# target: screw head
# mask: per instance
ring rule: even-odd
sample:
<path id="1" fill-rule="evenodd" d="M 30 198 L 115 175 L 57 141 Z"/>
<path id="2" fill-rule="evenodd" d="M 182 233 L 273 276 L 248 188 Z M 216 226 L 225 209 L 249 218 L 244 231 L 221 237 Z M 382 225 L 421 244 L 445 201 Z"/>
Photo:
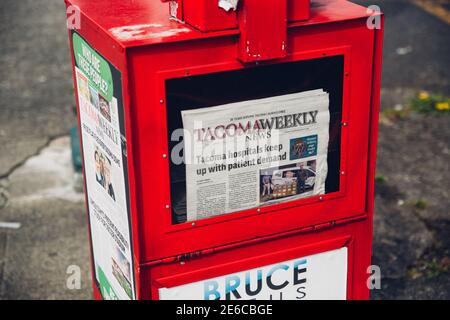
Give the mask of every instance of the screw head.
<path id="1" fill-rule="evenodd" d="M 180 261 L 180 265 L 185 265 L 185 261 Z"/>
<path id="2" fill-rule="evenodd" d="M 347 126 L 347 122 L 343 122 L 342 124 L 344 127 Z"/>
<path id="3" fill-rule="evenodd" d="M 163 104 L 164 103 L 164 99 L 160 99 L 160 104 Z"/>
<path id="4" fill-rule="evenodd" d="M 163 158 L 167 158 L 167 154 L 163 154 L 162 156 Z"/>
<path id="5" fill-rule="evenodd" d="M 165 207 L 167 209 L 171 208 L 169 207 L 171 206 L 167 204 Z"/>
<path id="6" fill-rule="evenodd" d="M 319 200 L 323 200 L 323 196 L 321 196 L 320 195 Z"/>
<path id="7" fill-rule="evenodd" d="M 345 172 L 343 171 L 341 171 L 341 175 L 345 175 Z"/>
<path id="8" fill-rule="evenodd" d="M 196 223 L 194 222 L 193 221 L 191 225 L 193 226 L 196 226 Z"/>
<path id="9" fill-rule="evenodd" d="M 261 209 L 259 208 L 257 208 L 257 212 L 260 213 L 261 211 Z"/>

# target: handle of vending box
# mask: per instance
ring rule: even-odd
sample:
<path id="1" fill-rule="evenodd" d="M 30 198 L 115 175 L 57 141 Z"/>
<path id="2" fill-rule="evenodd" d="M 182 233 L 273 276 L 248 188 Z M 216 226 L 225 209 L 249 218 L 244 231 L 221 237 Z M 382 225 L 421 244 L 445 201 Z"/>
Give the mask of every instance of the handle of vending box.
<path id="1" fill-rule="evenodd" d="M 237 58 L 244 63 L 249 63 L 284 58 L 287 54 L 287 0 L 217 0 L 217 8 L 230 11 L 233 10 L 237 11 L 237 16 L 240 33 Z M 160 0 L 163 2 L 169 2 L 170 10 L 170 15 L 178 21 L 189 20 L 184 18 L 183 7 L 183 0 Z"/>

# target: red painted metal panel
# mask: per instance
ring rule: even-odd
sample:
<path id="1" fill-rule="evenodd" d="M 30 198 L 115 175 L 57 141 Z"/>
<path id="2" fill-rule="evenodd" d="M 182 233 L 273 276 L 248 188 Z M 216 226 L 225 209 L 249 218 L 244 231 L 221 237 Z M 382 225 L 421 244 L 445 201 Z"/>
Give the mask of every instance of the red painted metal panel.
<path id="1" fill-rule="evenodd" d="M 266 0 L 245 0 L 242 4 L 239 10 L 238 15 L 240 31 L 238 50 L 239 50 L 238 57 L 243 62 L 254 62 L 282 58 L 286 56 L 287 18 L 287 0 L 280 0 L 276 1 Z"/>
<path id="2" fill-rule="evenodd" d="M 204 32 L 215 31 L 237 28 L 237 16 L 235 11 L 231 10 L 227 12 L 223 9 L 219 7 L 217 1 L 203 0 L 183 0 L 184 19 L 186 23 Z"/>
<path id="3" fill-rule="evenodd" d="M 260 241 L 254 244 L 205 255 L 191 260 L 180 261 L 142 268 L 143 282 L 147 284 L 142 290 L 142 298 L 147 299 L 158 299 L 158 289 L 164 287 L 168 288 L 194 282 L 221 276 L 271 264 L 346 247 L 348 251 L 347 282 L 347 299 L 367 299 L 369 295 L 369 290 L 366 284 L 367 276 L 366 271 L 370 264 L 370 254 L 366 251 L 370 245 L 367 236 L 367 228 L 370 222 L 367 218 L 362 221 L 345 224 L 331 229 L 287 236 L 281 236 L 277 239 L 266 241 Z"/>
<path id="4" fill-rule="evenodd" d="M 382 51 L 383 45 L 384 23 L 384 15 L 381 15 L 381 24 L 380 29 L 375 30 L 374 47 L 374 56 L 372 77 L 371 106 L 371 116 L 369 148 L 368 152 L 369 154 L 369 162 L 367 194 L 367 211 L 369 214 L 370 221 L 373 221 L 374 209 L 375 183 L 376 164 L 377 152 L 378 130 L 379 121 L 380 101 L 381 79 Z M 373 232 L 373 223 L 370 223 L 368 232 L 371 238 Z M 372 244 L 369 248 L 372 257 Z M 369 239 L 370 243 L 372 243 L 372 239 Z"/>
<path id="5" fill-rule="evenodd" d="M 287 14 L 288 22 L 292 22 L 308 20 L 308 19 L 310 15 L 310 0 L 288 0 Z"/>

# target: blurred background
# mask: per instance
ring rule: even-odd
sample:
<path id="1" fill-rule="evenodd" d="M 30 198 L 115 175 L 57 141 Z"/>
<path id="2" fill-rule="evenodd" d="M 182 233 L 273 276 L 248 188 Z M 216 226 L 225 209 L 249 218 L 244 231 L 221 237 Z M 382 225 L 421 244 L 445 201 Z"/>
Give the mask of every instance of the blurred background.
<path id="1" fill-rule="evenodd" d="M 77 123 L 73 110 L 75 103 L 67 31 L 65 27 L 65 7 L 62 0 L 1 0 L 0 6 L 0 299 L 91 299 L 88 236 L 81 176 L 72 165 L 70 130 Z M 381 289 L 372 291 L 372 299 L 450 299 L 450 106 L 450 0 L 410 0 L 364 1 L 354 1 L 366 6 L 378 5 L 386 15 L 378 161 L 376 180 L 376 209 L 374 235 L 373 263 L 381 267 Z M 69 290 L 66 285 L 68 266 L 79 266 L 82 272 L 81 289 Z"/>

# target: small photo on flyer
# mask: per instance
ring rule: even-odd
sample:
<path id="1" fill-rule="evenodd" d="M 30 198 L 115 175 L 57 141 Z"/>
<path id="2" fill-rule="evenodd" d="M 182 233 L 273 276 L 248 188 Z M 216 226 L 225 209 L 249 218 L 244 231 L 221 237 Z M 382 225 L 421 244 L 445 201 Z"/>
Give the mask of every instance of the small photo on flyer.
<path id="1" fill-rule="evenodd" d="M 109 102 L 101 95 L 99 95 L 100 112 L 110 123 L 111 121 L 111 110 Z"/>
<path id="2" fill-rule="evenodd" d="M 132 288 L 130 278 L 131 280 L 131 269 L 130 264 L 120 249 L 116 245 L 115 250 L 115 256 L 111 257 L 112 267 L 112 272 L 114 276 L 124 290 L 131 299 L 132 297 Z"/>
<path id="3" fill-rule="evenodd" d="M 264 203 L 270 201 L 300 195 L 310 191 L 314 190 L 316 174 L 316 161 L 314 160 L 304 162 L 300 162 L 292 164 L 260 170 L 260 203 Z"/>
<path id="4" fill-rule="evenodd" d="M 111 164 L 111 160 L 104 154 L 102 152 L 99 147 L 96 147 L 94 152 L 95 168 L 95 172 L 96 180 L 105 190 L 111 198 L 115 201 L 115 196 L 114 187 L 112 181 Z"/>
<path id="5" fill-rule="evenodd" d="M 88 81 L 88 79 L 80 73 L 78 71 L 77 76 L 78 86 L 79 94 L 89 101 L 90 97 Z"/>
<path id="6" fill-rule="evenodd" d="M 99 109 L 99 95 L 96 89 L 95 89 L 91 86 L 89 86 L 90 100 L 91 104 L 97 109 Z"/>

